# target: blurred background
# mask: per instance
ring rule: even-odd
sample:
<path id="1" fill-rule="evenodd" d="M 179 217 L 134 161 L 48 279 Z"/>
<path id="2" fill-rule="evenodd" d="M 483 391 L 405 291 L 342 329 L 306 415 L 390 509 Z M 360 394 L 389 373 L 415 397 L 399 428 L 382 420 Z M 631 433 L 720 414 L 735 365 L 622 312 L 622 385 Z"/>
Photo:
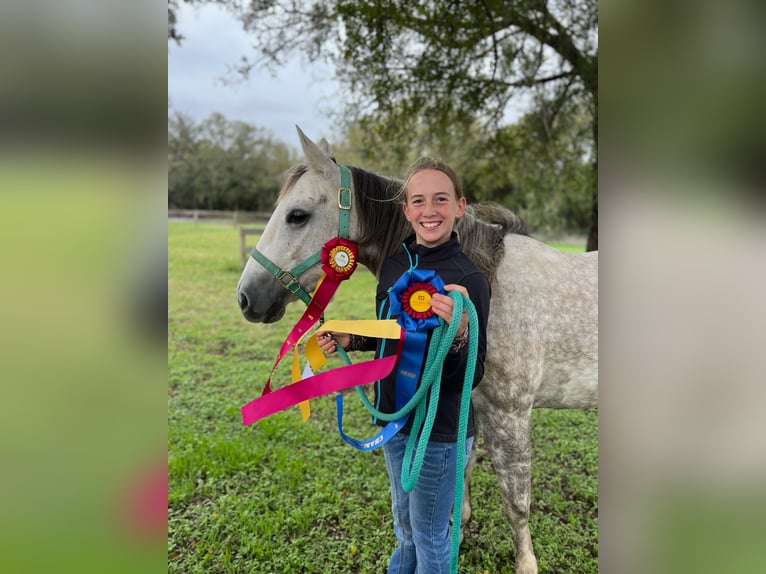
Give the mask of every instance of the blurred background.
<path id="1" fill-rule="evenodd" d="M 0 569 L 9 572 L 144 572 L 164 570 L 166 526 L 166 202 L 165 108 L 166 54 L 164 7 L 150 3 L 9 1 L 0 6 L 0 256 Z"/>
<path id="2" fill-rule="evenodd" d="M 766 340 L 766 307 L 761 288 L 766 278 L 764 207 L 764 115 L 759 111 L 766 91 L 766 68 L 764 64 L 763 9 L 752 3 L 707 1 L 692 3 L 601 2 L 599 15 L 604 49 L 600 61 L 602 93 L 599 184 L 602 248 L 600 292 L 600 564 L 605 571 L 666 572 L 753 572 L 764 568 L 766 553 L 758 541 L 766 534 L 766 450 L 762 445 L 766 422 L 760 411 L 766 397 L 761 356 Z"/>

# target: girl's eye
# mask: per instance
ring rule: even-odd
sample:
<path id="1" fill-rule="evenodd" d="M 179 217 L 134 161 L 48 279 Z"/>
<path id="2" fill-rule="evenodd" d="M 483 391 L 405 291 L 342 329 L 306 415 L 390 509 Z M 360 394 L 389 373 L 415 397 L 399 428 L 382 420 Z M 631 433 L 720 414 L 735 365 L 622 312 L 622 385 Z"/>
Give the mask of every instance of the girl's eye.
<path id="1" fill-rule="evenodd" d="M 287 214 L 286 221 L 287 224 L 295 227 L 305 225 L 310 218 L 311 214 L 303 210 L 298 209 L 294 209 Z"/>

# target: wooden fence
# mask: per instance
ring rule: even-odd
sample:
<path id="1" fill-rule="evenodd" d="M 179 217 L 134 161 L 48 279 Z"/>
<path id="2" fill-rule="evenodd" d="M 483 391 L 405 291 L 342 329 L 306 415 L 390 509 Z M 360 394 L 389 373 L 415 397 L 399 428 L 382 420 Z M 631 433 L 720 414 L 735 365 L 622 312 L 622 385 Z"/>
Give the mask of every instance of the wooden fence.
<path id="1" fill-rule="evenodd" d="M 272 213 L 265 212 L 256 212 L 209 210 L 179 209 L 168 209 L 168 219 L 176 219 L 191 220 L 195 222 L 202 220 L 213 221 L 231 221 L 233 227 L 239 226 L 239 245 L 241 266 L 244 267 L 254 244 L 248 237 L 259 235 Z M 241 226 L 246 223 L 255 224 L 248 227 Z"/>
<path id="2" fill-rule="evenodd" d="M 168 208 L 168 219 L 180 219 L 198 221 L 200 220 L 231 221 L 233 226 L 236 226 L 243 223 L 266 223 L 271 215 L 271 212 L 262 212 L 219 210 L 185 209 L 174 209 Z"/>
<path id="3" fill-rule="evenodd" d="M 257 228 L 239 227 L 240 251 L 240 256 L 241 264 L 244 269 L 254 244 L 250 245 L 247 238 L 250 235 L 258 235 L 262 232 L 262 228 Z"/>

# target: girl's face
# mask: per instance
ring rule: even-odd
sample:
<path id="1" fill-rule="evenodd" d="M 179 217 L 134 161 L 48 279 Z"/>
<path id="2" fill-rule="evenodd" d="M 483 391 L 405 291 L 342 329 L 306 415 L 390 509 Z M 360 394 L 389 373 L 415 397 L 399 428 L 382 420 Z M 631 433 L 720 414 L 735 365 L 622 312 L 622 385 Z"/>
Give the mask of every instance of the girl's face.
<path id="1" fill-rule="evenodd" d="M 452 182 L 446 174 L 438 170 L 426 169 L 416 173 L 410 178 L 406 190 L 406 198 L 403 208 L 406 219 L 413 227 L 416 237 L 416 243 L 428 247 L 434 247 L 448 241 L 454 225 L 457 219 L 464 214 L 466 205 L 465 198 L 457 199 L 455 190 Z"/>

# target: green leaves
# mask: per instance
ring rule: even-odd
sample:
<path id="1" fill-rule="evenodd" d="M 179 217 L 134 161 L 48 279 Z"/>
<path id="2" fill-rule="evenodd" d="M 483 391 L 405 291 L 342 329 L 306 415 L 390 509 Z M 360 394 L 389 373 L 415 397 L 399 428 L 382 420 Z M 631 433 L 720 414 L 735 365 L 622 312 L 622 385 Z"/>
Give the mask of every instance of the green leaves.
<path id="1" fill-rule="evenodd" d="M 271 210 L 281 185 L 283 174 L 295 160 L 294 152 L 284 143 L 275 141 L 268 131 L 241 121 L 227 120 L 222 114 L 214 114 L 199 124 L 178 111 L 171 113 L 168 119 L 168 205 L 190 208 L 214 209 Z"/>

